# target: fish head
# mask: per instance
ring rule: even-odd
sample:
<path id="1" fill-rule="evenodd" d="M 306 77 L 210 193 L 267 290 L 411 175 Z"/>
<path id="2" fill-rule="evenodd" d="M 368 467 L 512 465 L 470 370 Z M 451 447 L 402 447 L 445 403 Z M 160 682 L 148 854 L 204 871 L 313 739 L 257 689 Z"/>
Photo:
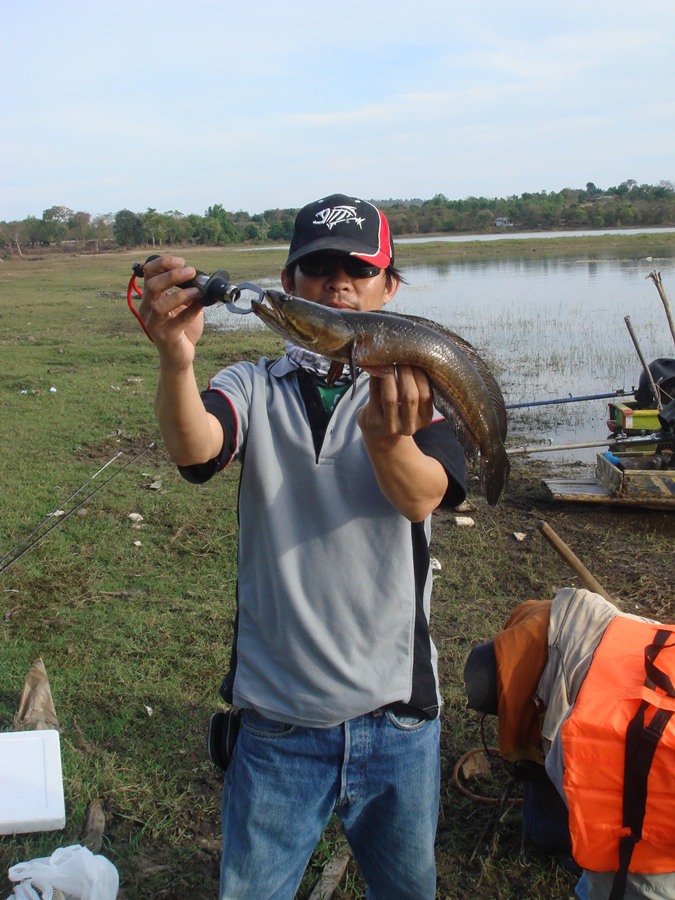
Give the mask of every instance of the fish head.
<path id="1" fill-rule="evenodd" d="M 344 315 L 338 310 L 310 301 L 269 289 L 264 295 L 262 300 L 253 300 L 251 304 L 254 314 L 273 330 L 302 347 L 329 358 L 347 361 L 349 357 L 349 351 L 353 338 L 353 334 Z"/>

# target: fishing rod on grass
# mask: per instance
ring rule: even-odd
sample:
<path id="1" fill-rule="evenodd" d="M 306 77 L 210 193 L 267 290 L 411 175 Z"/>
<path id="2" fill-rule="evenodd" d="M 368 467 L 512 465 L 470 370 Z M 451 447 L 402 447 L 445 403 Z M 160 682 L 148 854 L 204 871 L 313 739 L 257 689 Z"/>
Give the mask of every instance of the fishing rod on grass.
<path id="1" fill-rule="evenodd" d="M 47 515 L 32 532 L 20 541 L 7 553 L 0 560 L 0 575 L 15 562 L 43 540 L 48 534 L 78 510 L 92 497 L 98 493 L 127 468 L 156 446 L 153 442 L 118 469 L 103 482 L 85 496 L 81 501 L 66 512 L 62 512 L 60 507 Z M 63 504 L 65 506 L 81 493 L 95 479 L 109 466 L 125 454 L 120 451 L 75 491 Z M 55 518 L 54 522 L 42 532 L 42 530 L 50 518 Z"/>
<path id="2" fill-rule="evenodd" d="M 47 514 L 34 530 L 20 541 L 17 545 L 0 559 L 0 572 L 4 570 L 3 568 L 4 561 L 34 537 L 46 523 L 48 519 L 62 515 L 63 513 L 60 506 L 55 510 Z M 62 505 L 65 506 L 81 493 L 86 487 L 89 484 L 109 466 L 115 462 L 119 457 L 123 455 L 123 451 L 120 451 L 102 467 L 72 494 L 66 499 Z"/>

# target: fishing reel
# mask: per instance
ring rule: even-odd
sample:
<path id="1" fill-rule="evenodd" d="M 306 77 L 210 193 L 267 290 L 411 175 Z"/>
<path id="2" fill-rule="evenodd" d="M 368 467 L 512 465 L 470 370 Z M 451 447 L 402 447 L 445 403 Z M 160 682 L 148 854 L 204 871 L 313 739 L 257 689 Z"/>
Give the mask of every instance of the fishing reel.
<path id="1" fill-rule="evenodd" d="M 198 270 L 193 278 L 178 285 L 179 289 L 196 288 L 200 291 L 197 300 L 202 306 L 209 307 L 218 304 L 224 304 L 229 311 L 243 316 L 253 312 L 251 302 L 246 306 L 237 305 L 242 297 L 242 293 L 246 293 L 248 297 L 254 296 L 258 300 L 264 296 L 264 290 L 257 285 L 247 282 L 235 284 L 230 281 L 229 273 L 221 268 L 210 275 Z M 133 296 L 142 297 L 142 292 L 137 288 L 136 279 L 144 277 L 144 268 L 147 263 L 160 257 L 157 253 L 146 258 L 145 263 L 135 263 L 132 267 L 132 276 L 129 282 L 127 293 L 128 306 L 150 340 L 153 340 L 133 303 Z"/>

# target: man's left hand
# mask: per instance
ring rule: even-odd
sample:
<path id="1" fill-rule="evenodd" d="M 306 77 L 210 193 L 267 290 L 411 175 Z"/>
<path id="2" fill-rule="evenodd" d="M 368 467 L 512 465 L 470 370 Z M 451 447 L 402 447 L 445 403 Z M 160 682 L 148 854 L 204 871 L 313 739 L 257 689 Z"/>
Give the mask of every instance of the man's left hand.
<path id="1" fill-rule="evenodd" d="M 398 366 L 394 371 L 383 375 L 371 374 L 370 383 L 370 393 L 368 402 L 358 413 L 357 420 L 364 436 L 372 440 L 383 439 L 404 435 L 410 436 L 431 424 L 433 413 L 433 397 L 431 385 L 425 372 L 419 368 L 408 366 Z"/>

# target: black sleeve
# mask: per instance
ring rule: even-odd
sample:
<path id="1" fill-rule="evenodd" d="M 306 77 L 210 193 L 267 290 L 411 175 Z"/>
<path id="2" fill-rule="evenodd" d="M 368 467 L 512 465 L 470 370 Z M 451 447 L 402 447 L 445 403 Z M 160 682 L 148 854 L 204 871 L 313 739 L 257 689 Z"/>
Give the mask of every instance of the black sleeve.
<path id="1" fill-rule="evenodd" d="M 224 438 L 220 455 L 206 463 L 178 467 L 180 473 L 187 481 L 197 484 L 205 483 L 228 464 L 236 448 L 236 420 L 233 408 L 221 392 L 214 390 L 204 390 L 201 395 L 206 410 L 217 418 L 222 426 Z"/>
<path id="2" fill-rule="evenodd" d="M 426 428 L 419 431 L 414 435 L 415 442 L 422 452 L 438 460 L 443 466 L 448 476 L 448 487 L 440 505 L 444 507 L 455 507 L 462 503 L 466 498 L 467 493 L 466 486 L 467 464 L 464 452 L 452 431 L 451 427 L 445 419 L 439 419 Z"/>

